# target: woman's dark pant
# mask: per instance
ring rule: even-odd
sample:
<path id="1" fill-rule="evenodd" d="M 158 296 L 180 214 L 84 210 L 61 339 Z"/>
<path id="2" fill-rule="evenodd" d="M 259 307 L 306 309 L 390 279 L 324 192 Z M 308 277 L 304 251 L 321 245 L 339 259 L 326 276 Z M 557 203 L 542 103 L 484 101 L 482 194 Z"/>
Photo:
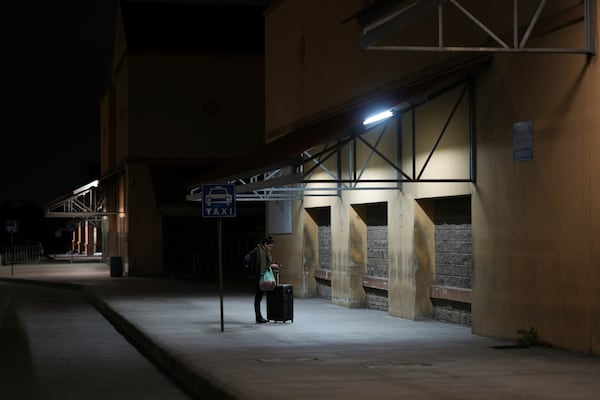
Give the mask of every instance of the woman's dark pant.
<path id="1" fill-rule="evenodd" d="M 261 310 L 260 305 L 264 293 L 259 287 L 259 283 L 260 277 L 257 277 L 255 284 L 256 291 L 255 293 L 254 306 L 256 319 L 258 319 L 262 318 Z"/>

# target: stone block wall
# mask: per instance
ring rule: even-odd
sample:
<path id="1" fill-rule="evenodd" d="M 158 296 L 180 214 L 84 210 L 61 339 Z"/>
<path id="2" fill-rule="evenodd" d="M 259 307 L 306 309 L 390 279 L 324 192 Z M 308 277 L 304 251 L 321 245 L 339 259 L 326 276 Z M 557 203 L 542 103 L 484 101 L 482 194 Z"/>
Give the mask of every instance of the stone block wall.
<path id="1" fill-rule="evenodd" d="M 383 290 L 375 288 L 365 287 L 366 304 L 368 309 L 373 309 L 383 311 L 388 311 L 389 306 L 388 305 L 388 294 L 387 290 Z"/>
<path id="2" fill-rule="evenodd" d="M 471 230 L 470 197 L 458 197 L 446 199 L 437 199 L 435 205 L 435 261 L 436 268 L 435 283 L 439 285 L 463 288 L 471 288 L 472 274 L 472 245 Z"/>
<path id="3" fill-rule="evenodd" d="M 318 231 L 317 233 L 318 239 L 318 269 L 326 271 L 331 271 L 332 267 L 331 263 L 332 255 L 332 244 L 331 221 L 331 211 L 330 207 L 321 207 L 313 210 L 313 216 L 316 222 Z M 316 297 L 331 300 L 332 296 L 331 282 L 329 277 L 322 276 L 324 277 L 316 278 Z"/>
<path id="4" fill-rule="evenodd" d="M 321 279 L 317 278 L 316 281 L 316 297 L 324 299 L 331 300 L 332 296 L 331 285 L 331 281 L 329 280 Z"/>
<path id="5" fill-rule="evenodd" d="M 471 288 L 472 276 L 472 255 L 471 224 L 448 224 L 436 225 L 435 234 L 436 264 L 435 284 L 463 288 Z"/>
<path id="6" fill-rule="evenodd" d="M 367 206 L 366 224 L 367 236 L 367 260 L 366 275 L 370 277 L 379 278 L 387 280 L 388 276 L 389 263 L 388 248 L 387 203 L 375 203 Z M 380 310 L 384 311 L 388 311 L 388 295 L 387 290 L 383 290 L 379 288 L 365 287 L 365 295 L 367 308 Z"/>
<path id="7" fill-rule="evenodd" d="M 331 270 L 331 255 L 332 251 L 331 244 L 331 226 L 318 226 L 318 242 L 319 244 L 318 249 L 319 265 L 320 269 Z"/>
<path id="8" fill-rule="evenodd" d="M 435 285 L 456 288 L 467 289 L 471 288 L 473 273 L 472 256 L 471 211 L 470 197 L 463 196 L 459 197 L 435 199 Z M 459 302 L 451 299 L 432 299 L 434 319 L 469 325 L 471 324 L 471 307 L 470 303 Z"/>
<path id="9" fill-rule="evenodd" d="M 433 299 L 433 318 L 440 321 L 445 321 L 457 324 L 471 326 L 472 319 L 471 312 L 471 305 L 468 303 L 463 303 L 445 299 Z"/>
<path id="10" fill-rule="evenodd" d="M 387 226 L 367 226 L 367 275 L 372 277 L 387 278 L 388 276 L 388 242 L 387 238 L 388 234 Z"/>

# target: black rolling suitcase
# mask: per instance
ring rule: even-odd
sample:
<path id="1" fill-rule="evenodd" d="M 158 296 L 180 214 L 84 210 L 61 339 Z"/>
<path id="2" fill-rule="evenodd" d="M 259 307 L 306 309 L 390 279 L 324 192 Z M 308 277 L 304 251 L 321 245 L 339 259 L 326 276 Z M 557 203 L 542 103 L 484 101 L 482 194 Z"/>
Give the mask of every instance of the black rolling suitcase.
<path id="1" fill-rule="evenodd" d="M 267 292 L 267 320 L 276 322 L 280 321 L 284 322 L 289 321 L 293 321 L 293 288 L 291 284 L 279 284 L 272 290 Z"/>

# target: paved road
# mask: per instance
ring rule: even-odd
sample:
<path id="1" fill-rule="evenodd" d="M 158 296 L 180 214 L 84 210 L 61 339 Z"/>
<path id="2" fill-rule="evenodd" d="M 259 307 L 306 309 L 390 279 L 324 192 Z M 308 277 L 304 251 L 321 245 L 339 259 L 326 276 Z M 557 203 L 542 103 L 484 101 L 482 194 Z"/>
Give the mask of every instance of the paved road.
<path id="1" fill-rule="evenodd" d="M 124 399 L 190 399 L 176 385 L 162 374 L 114 329 L 84 298 L 80 291 L 58 288 L 22 285 L 0 282 L 0 399 L 6 400 L 55 399 L 109 399 L 113 400 Z"/>

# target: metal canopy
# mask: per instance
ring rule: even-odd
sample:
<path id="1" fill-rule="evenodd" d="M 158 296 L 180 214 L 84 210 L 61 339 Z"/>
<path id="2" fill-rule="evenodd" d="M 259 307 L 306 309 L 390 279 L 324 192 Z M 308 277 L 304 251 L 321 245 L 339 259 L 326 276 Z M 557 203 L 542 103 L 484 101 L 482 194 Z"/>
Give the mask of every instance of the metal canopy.
<path id="1" fill-rule="evenodd" d="M 475 182 L 474 125 L 474 83 L 472 78 L 460 77 L 454 81 L 432 91 L 428 94 L 409 99 L 393 107 L 394 117 L 367 127 L 361 125 L 352 129 L 343 137 L 302 151 L 299 157 L 292 155 L 286 163 L 273 164 L 264 168 L 258 173 L 242 173 L 223 177 L 218 181 L 236 185 L 236 201 L 274 201 L 300 199 L 311 196 L 338 196 L 342 191 L 353 190 L 398 190 L 403 182 Z M 469 140 L 468 175 L 460 178 L 424 178 L 425 171 L 459 105 L 466 103 L 469 115 L 468 140 Z M 402 132 L 399 121 L 407 113 L 415 117 L 414 108 L 449 92 L 457 88 L 454 103 L 445 120 L 421 167 L 417 169 L 415 142 L 418 133 L 414 123 L 411 132 Z M 377 158 L 389 169 L 396 172 L 396 179 L 366 179 L 365 174 L 371 161 Z M 395 157 L 388 156 L 382 148 L 382 139 L 385 135 L 396 135 L 397 147 L 394 151 Z M 202 201 L 202 186 L 195 186 L 185 198 L 189 201 Z M 409 135 L 413 144 L 411 149 L 401 149 L 402 135 Z M 367 155 L 360 163 L 356 156 L 359 146 L 367 149 Z M 410 153 L 410 162 L 403 162 L 402 154 Z M 315 178 L 318 172 L 327 178 Z M 368 134 L 371 140 L 365 139 Z"/>
<path id="2" fill-rule="evenodd" d="M 362 31 L 359 41 L 359 48 L 367 50 L 457 52 L 502 52 L 525 53 L 560 53 L 595 54 L 594 31 L 595 27 L 593 19 L 595 0 L 574 1 L 574 6 L 551 15 L 547 12 L 548 0 L 540 0 L 532 15 L 519 15 L 519 0 L 503 0 L 507 9 L 512 7 L 512 21 L 503 21 L 507 27 L 512 26 L 512 32 L 495 32 L 494 28 L 477 16 L 475 10 L 469 10 L 457 0 L 379 0 L 356 16 Z M 433 15 L 437 21 L 431 28 L 433 36 L 437 36 L 437 43 L 429 45 L 410 44 L 406 45 L 376 44 L 386 39 L 401 29 L 414 24 L 416 20 L 425 15 Z M 538 36 L 582 20 L 584 24 L 584 33 L 581 42 L 568 47 L 561 46 L 551 47 L 529 47 L 528 42 L 533 36 L 536 28 Z M 485 34 L 487 43 L 465 43 L 461 45 L 449 45 L 448 35 L 457 25 L 445 27 L 449 7 L 466 17 L 467 22 L 472 24 Z M 409 37 L 409 41 L 415 43 L 419 38 Z M 521 22 L 525 16 L 527 20 L 525 24 Z M 475 2 L 481 7 L 481 2 Z"/>
<path id="3" fill-rule="evenodd" d="M 113 215 L 117 213 L 104 212 L 105 206 L 105 196 L 98 189 L 99 182 L 95 180 L 74 190 L 73 192 L 51 202 L 46 205 L 45 217 L 54 218 L 75 218 L 92 220 L 97 219 L 103 216 Z"/>

